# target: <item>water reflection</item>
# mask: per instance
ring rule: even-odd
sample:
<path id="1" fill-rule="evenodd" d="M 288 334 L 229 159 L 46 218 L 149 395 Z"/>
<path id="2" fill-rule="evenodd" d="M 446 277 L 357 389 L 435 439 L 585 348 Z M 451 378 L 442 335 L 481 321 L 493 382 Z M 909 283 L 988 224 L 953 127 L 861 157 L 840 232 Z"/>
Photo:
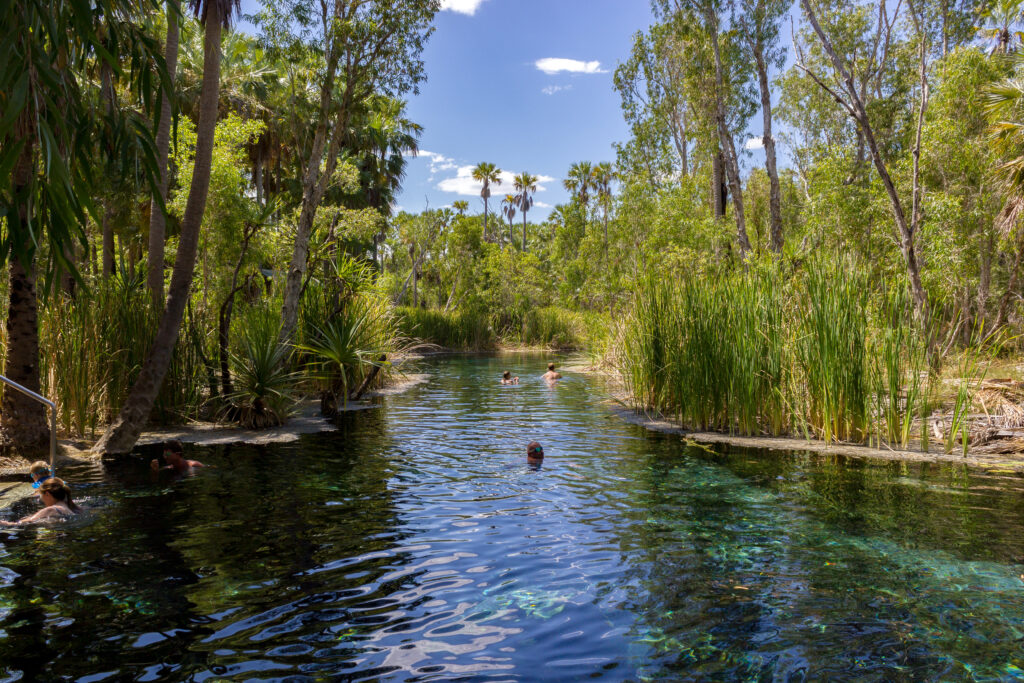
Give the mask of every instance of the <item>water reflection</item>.
<path id="1" fill-rule="evenodd" d="M 132 680 L 501 680 L 830 679 L 1013 678 L 1020 674 L 1024 613 L 1021 483 L 936 465 L 872 464 L 840 458 L 735 450 L 721 454 L 686 450 L 678 438 L 649 434 L 609 417 L 597 381 L 571 376 L 551 388 L 540 379 L 541 356 L 442 360 L 429 365 L 433 381 L 405 395 L 388 397 L 380 409 L 339 416 L 339 431 L 273 447 L 224 447 L 191 454 L 216 467 L 177 481 L 151 479 L 143 461 L 100 477 L 93 471 L 77 473 L 100 505 L 78 526 L 18 531 L 0 536 L 0 677 Z M 526 463 L 524 445 L 536 439 L 545 446 L 543 465 Z M 506 368 L 523 379 L 519 386 L 501 386 L 497 379 Z"/>

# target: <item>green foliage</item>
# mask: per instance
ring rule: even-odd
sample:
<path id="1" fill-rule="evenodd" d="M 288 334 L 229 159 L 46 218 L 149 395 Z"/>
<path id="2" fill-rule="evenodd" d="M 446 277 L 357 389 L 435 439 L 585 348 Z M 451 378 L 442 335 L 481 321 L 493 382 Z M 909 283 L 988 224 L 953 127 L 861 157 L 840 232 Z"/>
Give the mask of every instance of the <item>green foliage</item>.
<path id="1" fill-rule="evenodd" d="M 488 317 L 485 313 L 472 310 L 462 310 L 449 312 L 408 307 L 403 307 L 396 310 L 403 335 L 448 349 L 469 350 L 485 350 L 495 347 L 495 336 Z"/>
<path id="2" fill-rule="evenodd" d="M 756 263 L 746 272 L 719 273 L 714 279 L 688 275 L 673 283 L 649 277 L 636 288 L 633 312 L 619 332 L 621 352 L 610 355 L 639 406 L 676 417 L 689 428 L 718 430 L 748 435 L 805 433 L 826 440 L 866 442 L 872 433 L 888 444 L 906 448 L 917 420 L 928 412 L 927 346 L 917 335 L 905 287 L 877 299 L 869 296 L 864 274 L 847 261 L 813 264 L 788 278 L 775 263 Z"/>
<path id="3" fill-rule="evenodd" d="M 387 356 L 399 349 L 399 329 L 397 320 L 388 303 L 382 300 L 370 298 L 359 298 L 349 302 L 337 313 L 316 327 L 310 341 L 298 347 L 310 355 L 307 370 L 310 376 L 319 382 L 323 390 L 335 403 L 339 397 L 344 402 L 373 367 L 389 367 Z"/>
<path id="4" fill-rule="evenodd" d="M 298 378 L 289 368 L 290 348 L 278 341 L 279 321 L 267 310 L 255 309 L 247 318 L 240 341 L 240 349 L 231 355 L 234 378 L 234 392 L 226 398 L 229 403 L 226 414 L 244 427 L 258 429 L 278 426 L 285 423 L 294 404 L 294 394 Z"/>

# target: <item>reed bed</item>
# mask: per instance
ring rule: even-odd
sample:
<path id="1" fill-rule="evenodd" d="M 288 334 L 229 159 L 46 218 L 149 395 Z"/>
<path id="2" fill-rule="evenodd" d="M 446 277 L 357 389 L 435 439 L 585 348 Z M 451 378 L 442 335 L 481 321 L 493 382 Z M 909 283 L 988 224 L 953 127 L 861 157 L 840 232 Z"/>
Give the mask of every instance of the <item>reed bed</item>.
<path id="1" fill-rule="evenodd" d="M 81 288 L 74 297 L 58 292 L 40 310 L 40 352 L 43 392 L 58 404 L 58 422 L 62 430 L 79 436 L 92 435 L 115 416 L 120 409 L 143 364 L 155 334 L 157 319 L 142 280 L 119 274 L 106 281 L 94 282 L 90 288 Z M 164 384 L 154 407 L 153 420 L 159 422 L 179 420 L 197 415 L 204 400 L 205 368 L 202 361 L 204 340 L 189 313 L 183 325 Z"/>
<path id="2" fill-rule="evenodd" d="M 873 293 L 866 278 L 852 263 L 833 264 L 812 264 L 795 275 L 785 275 L 775 264 L 755 264 L 745 271 L 721 273 L 716 277 L 683 274 L 675 281 L 651 278 L 638 284 L 631 314 L 621 327 L 619 350 L 612 358 L 638 408 L 673 417 L 689 429 L 720 431 L 743 435 L 802 435 L 830 441 L 875 442 L 907 447 L 914 429 L 932 406 L 927 346 L 914 321 L 905 288 L 896 283 L 891 289 Z"/>
<path id="3" fill-rule="evenodd" d="M 473 311 L 463 311 L 449 312 L 411 307 L 401 307 L 396 310 L 400 330 L 403 335 L 445 348 L 464 350 L 486 350 L 494 347 L 496 341 L 494 332 L 489 319 L 485 313 Z"/>

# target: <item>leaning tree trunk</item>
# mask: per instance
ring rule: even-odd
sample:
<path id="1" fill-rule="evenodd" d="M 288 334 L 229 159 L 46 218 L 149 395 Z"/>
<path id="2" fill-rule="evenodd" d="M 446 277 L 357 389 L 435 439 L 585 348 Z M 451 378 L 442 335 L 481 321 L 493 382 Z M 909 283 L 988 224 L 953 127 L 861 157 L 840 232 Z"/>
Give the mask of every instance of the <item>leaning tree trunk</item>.
<path id="1" fill-rule="evenodd" d="M 155 309 L 161 310 L 164 303 L 164 258 L 166 227 L 166 217 L 163 205 L 167 198 L 168 186 L 168 162 L 172 109 L 171 101 L 173 96 L 179 40 L 179 28 L 177 18 L 180 11 L 180 0 L 167 0 L 167 29 L 165 51 L 165 58 L 170 89 L 163 92 L 161 100 L 161 110 L 156 136 L 157 160 L 160 174 L 158 187 L 159 193 L 159 202 L 156 197 L 151 201 L 149 230 L 147 270 L 147 283 Z"/>
<path id="2" fill-rule="evenodd" d="M 303 199 L 296 234 L 292 258 L 286 277 L 281 314 L 281 328 L 279 339 L 282 344 L 290 343 L 298 320 L 298 312 L 309 255 L 309 242 L 317 209 L 326 191 L 329 181 L 333 176 L 336 165 L 341 136 L 341 132 L 336 128 L 332 133 L 331 143 L 327 153 L 325 168 L 321 171 L 321 161 L 324 147 L 326 143 L 326 130 L 315 137 L 313 149 L 303 182 Z"/>
<path id="3" fill-rule="evenodd" d="M 753 40 L 752 45 L 758 76 L 763 117 L 763 135 L 762 140 L 766 156 L 766 170 L 769 177 L 770 187 L 770 197 L 769 201 L 770 215 L 770 249 L 777 254 L 781 254 L 783 246 L 783 233 L 781 211 L 781 193 L 778 175 L 775 143 L 772 132 L 772 117 L 771 96 L 763 50 L 763 46 L 759 40 Z"/>
<path id="4" fill-rule="evenodd" d="M 210 181 L 214 133 L 217 119 L 222 21 L 217 3 L 211 3 L 205 20 L 204 65 L 196 139 L 195 160 L 192 181 L 181 226 L 181 232 L 167 300 L 150 353 L 119 414 L 93 449 L 101 453 L 126 453 L 134 446 L 149 416 L 166 374 L 179 333 L 185 309 L 189 300 L 200 232 Z"/>

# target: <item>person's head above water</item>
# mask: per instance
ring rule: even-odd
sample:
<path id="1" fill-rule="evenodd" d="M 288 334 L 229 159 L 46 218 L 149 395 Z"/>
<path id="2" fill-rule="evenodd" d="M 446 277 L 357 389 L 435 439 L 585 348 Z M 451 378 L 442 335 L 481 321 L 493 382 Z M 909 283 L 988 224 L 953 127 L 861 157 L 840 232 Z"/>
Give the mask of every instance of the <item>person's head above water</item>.
<path id="1" fill-rule="evenodd" d="M 538 441 L 531 441 L 527 446 L 527 454 L 528 460 L 534 461 L 538 461 L 544 458 L 543 446 Z"/>
<path id="2" fill-rule="evenodd" d="M 194 467 L 204 467 L 203 463 L 193 460 L 184 459 L 184 449 L 182 444 L 179 440 L 173 439 L 164 443 L 163 454 L 166 465 L 165 469 L 170 469 L 180 474 L 182 474 Z M 160 469 L 159 460 L 153 459 L 151 463 L 151 468 L 155 471 Z"/>
<path id="3" fill-rule="evenodd" d="M 73 501 L 70 487 L 62 479 L 55 477 L 51 477 L 43 481 L 39 489 L 39 495 L 46 507 L 58 504 L 62 504 L 74 512 L 78 512 L 80 509 Z"/>
<path id="4" fill-rule="evenodd" d="M 552 361 L 551 363 L 548 363 L 547 368 L 548 370 L 552 372 L 555 371 L 555 365 Z"/>
<path id="5" fill-rule="evenodd" d="M 507 370 L 503 372 L 502 378 L 506 380 L 512 379 L 511 378 L 511 372 Z"/>
<path id="6" fill-rule="evenodd" d="M 50 469 L 49 464 L 44 461 L 35 461 L 30 467 L 29 473 L 30 477 L 33 481 L 33 488 L 39 488 L 42 482 L 52 477 L 53 475 Z"/>

